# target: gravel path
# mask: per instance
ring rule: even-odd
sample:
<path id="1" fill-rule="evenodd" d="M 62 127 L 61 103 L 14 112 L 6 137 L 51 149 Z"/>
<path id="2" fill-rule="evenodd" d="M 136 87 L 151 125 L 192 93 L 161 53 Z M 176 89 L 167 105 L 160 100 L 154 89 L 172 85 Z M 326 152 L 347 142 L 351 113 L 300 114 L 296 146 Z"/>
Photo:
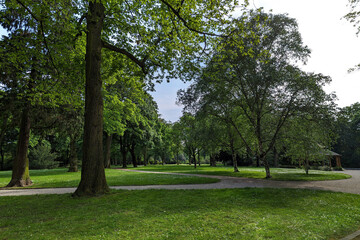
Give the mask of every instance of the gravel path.
<path id="1" fill-rule="evenodd" d="M 346 170 L 343 172 L 350 175 L 353 177 L 349 179 L 326 181 L 276 181 L 261 179 L 239 178 L 235 177 L 193 174 L 171 173 L 158 172 L 142 171 L 140 172 L 145 172 L 161 174 L 169 174 L 195 176 L 221 179 L 220 182 L 208 184 L 197 184 L 175 185 L 158 185 L 136 186 L 111 186 L 112 189 L 134 190 L 157 189 L 212 189 L 235 188 L 244 188 L 248 187 L 265 188 L 296 188 L 307 189 L 326 190 L 338 192 L 343 192 L 356 194 L 360 194 L 360 169 L 358 170 Z M 44 188 L 40 189 L 10 189 L 12 190 L 4 189 L 0 190 L 0 196 L 16 196 L 25 195 L 48 194 L 58 194 L 73 193 L 76 188 Z M 121 171 L 138 171 L 136 170 L 130 170 L 126 169 Z"/>

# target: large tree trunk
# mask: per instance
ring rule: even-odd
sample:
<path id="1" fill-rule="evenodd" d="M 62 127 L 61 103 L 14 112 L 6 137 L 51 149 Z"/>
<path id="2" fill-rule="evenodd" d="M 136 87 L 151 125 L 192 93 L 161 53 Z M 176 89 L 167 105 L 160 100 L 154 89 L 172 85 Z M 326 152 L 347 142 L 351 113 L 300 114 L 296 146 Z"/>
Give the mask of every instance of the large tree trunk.
<path id="1" fill-rule="evenodd" d="M 89 1 L 89 10 L 87 16 L 87 33 L 86 56 L 86 77 L 85 100 L 85 116 L 82 165 L 81 178 L 80 184 L 73 195 L 75 196 L 94 195 L 103 194 L 109 192 L 109 188 L 106 181 L 103 157 L 103 107 L 102 86 L 102 82 L 100 74 L 101 62 L 101 48 L 102 50 L 101 34 L 103 26 L 104 14 L 105 9 L 103 5 L 100 1 Z"/>
<path id="2" fill-rule="evenodd" d="M 111 166 L 111 160 L 110 162 L 111 154 L 111 148 L 112 138 L 112 134 L 108 135 L 110 134 L 105 133 L 106 139 L 106 144 L 105 142 L 106 147 L 105 152 L 105 157 L 104 161 L 105 168 L 110 168 Z"/>
<path id="3" fill-rule="evenodd" d="M 27 102 L 24 108 L 22 114 L 20 126 L 19 137 L 17 144 L 17 149 L 15 158 L 13 164 L 12 178 L 10 182 L 6 187 L 22 187 L 32 185 L 32 182 L 29 175 L 29 168 L 28 149 L 30 133 L 30 126 L 29 107 Z"/>
<path id="4" fill-rule="evenodd" d="M 78 160 L 77 156 L 76 141 L 76 137 L 74 136 L 70 136 L 70 149 L 69 164 L 70 164 L 68 172 L 77 172 L 78 170 Z"/>

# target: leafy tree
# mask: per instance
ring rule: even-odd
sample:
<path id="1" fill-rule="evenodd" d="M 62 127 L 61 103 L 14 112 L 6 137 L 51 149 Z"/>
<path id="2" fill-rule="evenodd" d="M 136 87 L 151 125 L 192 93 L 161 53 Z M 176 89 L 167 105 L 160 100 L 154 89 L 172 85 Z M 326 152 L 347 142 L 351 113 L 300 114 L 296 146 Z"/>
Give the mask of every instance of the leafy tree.
<path id="1" fill-rule="evenodd" d="M 195 109 L 209 112 L 231 125 L 247 149 L 255 155 L 264 164 L 267 178 L 271 178 L 269 162 L 266 157 L 273 148 L 279 136 L 280 131 L 291 116 L 296 115 L 300 112 L 311 112 L 324 102 L 332 100 L 325 94 L 321 87 L 331 79 L 320 74 L 305 73 L 291 64 L 296 61 L 305 61 L 310 52 L 308 48 L 302 44 L 301 36 L 298 31 L 296 21 L 284 15 L 277 15 L 251 12 L 244 26 L 245 30 L 234 36 L 235 40 L 225 43 L 224 48 L 217 51 L 204 70 L 202 76 L 196 79 L 195 83 L 184 94 L 185 104 Z M 237 42 L 236 38 L 242 39 Z"/>
<path id="2" fill-rule="evenodd" d="M 304 116 L 300 114 L 287 122 L 288 127 L 284 127 L 286 137 L 284 138 L 286 154 L 291 157 L 294 161 L 299 163 L 300 166 L 302 164 L 307 175 L 310 168 L 310 162 L 317 163 L 326 159 L 327 157 L 325 153 L 326 149 L 330 149 L 331 144 L 334 138 L 334 136 L 331 125 L 335 121 L 330 119 L 332 117 L 328 115 L 333 112 L 327 109 L 322 115 L 318 114 L 318 119 L 314 114 L 313 116 L 307 115 Z"/>
<path id="3" fill-rule="evenodd" d="M 62 14 L 55 15 L 50 18 L 46 13 L 51 13 L 54 8 L 55 1 L 47 2 L 47 4 L 40 4 L 36 3 L 37 7 L 27 6 L 21 1 L 15 1 L 9 0 L 1 2 L 2 6 L 0 13 L 1 20 L 1 24 L 8 32 L 8 36 L 4 36 L 1 41 L 1 83 L 8 95 L 15 95 L 17 100 L 17 108 L 22 110 L 19 128 L 19 137 L 16 155 L 13 164 L 13 172 L 9 187 L 30 185 L 31 181 L 28 169 L 28 161 L 27 154 L 28 150 L 31 121 L 31 110 L 34 105 L 41 104 L 55 105 L 61 101 L 65 101 L 68 97 L 62 90 L 67 88 L 62 88 L 56 89 L 58 82 L 65 79 L 66 72 L 64 67 L 68 65 L 68 45 L 64 44 L 59 45 L 55 44 L 60 38 L 66 42 L 66 35 L 64 29 L 52 26 L 62 26 L 61 22 L 68 14 L 70 17 L 72 9 L 64 8 L 63 3 L 57 4 L 56 9 L 62 8 Z M 44 19 L 51 23 L 52 28 L 45 28 L 51 25 L 45 24 Z M 60 56 L 56 59 L 52 56 Z"/>

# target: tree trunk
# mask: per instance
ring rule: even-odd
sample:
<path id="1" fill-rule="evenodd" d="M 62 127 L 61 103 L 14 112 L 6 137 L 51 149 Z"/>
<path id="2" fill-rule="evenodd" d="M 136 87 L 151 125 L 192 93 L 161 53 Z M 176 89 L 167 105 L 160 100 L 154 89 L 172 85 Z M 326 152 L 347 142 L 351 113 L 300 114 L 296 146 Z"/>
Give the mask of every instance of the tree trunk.
<path id="1" fill-rule="evenodd" d="M 216 167 L 216 162 L 215 155 L 214 154 L 210 154 L 210 166 L 212 167 Z"/>
<path id="2" fill-rule="evenodd" d="M 102 86 L 102 82 L 100 74 L 101 64 L 101 51 L 102 47 L 101 36 L 105 14 L 104 13 L 105 9 L 103 5 L 100 1 L 89 1 L 89 10 L 87 16 L 87 33 L 86 56 L 86 76 L 85 99 L 85 120 L 84 129 L 83 152 L 81 179 L 80 183 L 73 196 L 88 196 L 102 194 L 109 192 L 109 188 L 106 182 L 103 155 L 103 107 Z"/>
<path id="3" fill-rule="evenodd" d="M 77 172 L 78 170 L 78 160 L 77 155 L 76 142 L 76 138 L 74 136 L 70 136 L 70 154 L 69 159 L 70 157 L 69 164 L 70 164 L 68 172 Z"/>
<path id="4" fill-rule="evenodd" d="M 272 177 L 270 173 L 270 167 L 268 162 L 266 158 L 266 156 L 262 156 L 261 158 L 265 168 L 266 173 L 266 177 L 264 178 L 268 178 L 267 179 Z"/>
<path id="5" fill-rule="evenodd" d="M 22 187 L 32 185 L 32 182 L 29 175 L 29 166 L 28 151 L 30 132 L 30 127 L 29 106 L 27 102 L 23 110 L 21 120 L 20 126 L 19 137 L 17 144 L 17 149 L 15 158 L 13 164 L 12 178 L 10 182 L 6 187 Z"/>
<path id="6" fill-rule="evenodd" d="M 145 166 L 147 166 L 147 147 L 144 147 L 143 151 L 144 165 Z"/>
<path id="7" fill-rule="evenodd" d="M 201 165 L 200 156 L 200 152 L 198 149 L 197 153 L 198 157 L 198 164 L 200 168 Z"/>
<path id="8" fill-rule="evenodd" d="M 4 140 L 3 142 L 7 128 L 8 117 L 7 113 L 6 116 L 4 113 L 4 117 L 3 122 L 1 127 L 0 140 L 0 149 L 1 159 L 0 170 L 3 170 L 4 168 L 4 155 L 3 146 Z"/>
<path id="9" fill-rule="evenodd" d="M 0 166 L 0 170 L 4 170 L 4 153 L 2 143 L 0 146 L 1 163 Z"/>
<path id="10" fill-rule="evenodd" d="M 180 164 L 179 161 L 179 154 L 180 153 L 176 152 L 176 164 L 179 165 Z"/>
<path id="11" fill-rule="evenodd" d="M 279 155 L 276 148 L 274 146 L 273 150 L 274 156 L 274 165 L 275 167 L 279 167 Z"/>
<path id="12" fill-rule="evenodd" d="M 133 167 L 137 167 L 137 161 L 135 151 L 135 143 L 133 142 L 130 146 L 130 152 L 133 165 Z"/>
<path id="13" fill-rule="evenodd" d="M 165 165 L 165 161 L 166 155 L 164 153 L 161 157 L 162 163 L 162 165 Z"/>
<path id="14" fill-rule="evenodd" d="M 122 162 L 123 168 L 127 168 L 127 147 L 125 141 L 125 137 L 123 136 L 119 136 L 120 147 L 120 151 L 122 155 Z"/>
<path id="15" fill-rule="evenodd" d="M 106 139 L 106 144 L 105 142 L 106 147 L 105 152 L 105 158 L 104 160 L 105 168 L 110 168 L 111 166 L 111 160 L 110 162 L 111 154 L 111 148 L 112 138 L 112 134 L 108 135 L 110 134 L 105 133 Z"/>
<path id="16" fill-rule="evenodd" d="M 197 168 L 196 154 L 196 150 L 194 149 L 193 148 L 192 155 L 194 156 L 192 156 L 194 163 L 194 168 Z"/>
<path id="17" fill-rule="evenodd" d="M 306 175 L 308 175 L 310 166 L 309 165 L 309 160 L 307 157 L 304 162 L 305 164 L 305 169 Z"/>
<path id="18" fill-rule="evenodd" d="M 232 158 L 234 170 L 234 172 L 239 172 L 237 162 L 236 153 L 232 148 Z"/>
<path id="19" fill-rule="evenodd" d="M 257 155 L 256 158 L 256 167 L 260 167 L 260 159 Z"/>

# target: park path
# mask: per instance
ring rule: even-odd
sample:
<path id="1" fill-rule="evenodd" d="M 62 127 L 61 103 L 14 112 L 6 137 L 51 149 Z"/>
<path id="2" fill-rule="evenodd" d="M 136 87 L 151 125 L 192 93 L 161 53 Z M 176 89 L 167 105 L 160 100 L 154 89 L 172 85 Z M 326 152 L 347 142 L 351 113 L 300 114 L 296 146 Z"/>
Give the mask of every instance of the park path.
<path id="1" fill-rule="evenodd" d="M 351 175 L 353 178 L 340 180 L 322 181 L 279 181 L 260 179 L 242 178 L 225 176 L 221 176 L 197 174 L 171 173 L 133 170 L 125 169 L 118 170 L 123 171 L 134 171 L 151 173 L 180 175 L 204 177 L 220 179 L 220 182 L 207 184 L 196 184 L 174 185 L 157 185 L 135 186 L 112 186 L 111 189 L 134 190 L 159 189 L 166 189 L 170 190 L 181 189 L 214 189 L 237 188 L 244 188 L 248 187 L 253 188 L 294 188 L 307 189 L 324 190 L 357 194 L 360 194 L 360 170 L 345 170 L 344 173 Z M 0 196 L 15 196 L 26 195 L 49 194 L 60 194 L 73 193 L 76 188 L 44 188 L 40 189 L 4 189 L 0 190 Z"/>

